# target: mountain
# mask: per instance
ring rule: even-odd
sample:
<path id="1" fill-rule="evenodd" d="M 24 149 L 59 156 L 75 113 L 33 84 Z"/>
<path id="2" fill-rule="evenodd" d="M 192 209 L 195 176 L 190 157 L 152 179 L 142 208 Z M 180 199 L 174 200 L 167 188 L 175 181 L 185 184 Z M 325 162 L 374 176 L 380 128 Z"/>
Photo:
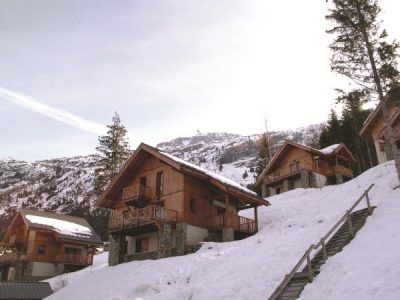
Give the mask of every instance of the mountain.
<path id="1" fill-rule="evenodd" d="M 95 198 L 92 185 L 95 169 L 100 158 L 96 155 L 88 155 L 69 158 L 52 159 L 32 162 L 19 161 L 11 159 L 0 159 L 0 233 L 3 232 L 18 208 L 25 207 L 52 211 L 86 217 L 91 221 L 95 207 Z M 257 144 L 262 134 L 248 136 L 226 133 L 198 133 L 191 137 L 180 137 L 167 142 L 158 143 L 157 147 L 164 151 L 236 181 L 243 185 L 254 183 L 254 169 L 256 164 L 258 149 Z M 289 138 L 300 143 L 311 144 L 320 131 L 320 125 L 312 125 L 297 129 L 270 133 L 274 152 L 285 139 Z"/>

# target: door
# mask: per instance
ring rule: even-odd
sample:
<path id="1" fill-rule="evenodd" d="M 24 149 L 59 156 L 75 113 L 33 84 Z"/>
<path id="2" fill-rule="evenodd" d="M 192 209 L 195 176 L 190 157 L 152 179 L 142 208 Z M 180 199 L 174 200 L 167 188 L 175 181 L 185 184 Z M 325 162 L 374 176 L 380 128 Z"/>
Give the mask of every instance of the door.
<path id="1" fill-rule="evenodd" d="M 146 190 L 146 177 L 141 177 L 140 180 L 139 195 L 141 196 L 145 196 Z"/>

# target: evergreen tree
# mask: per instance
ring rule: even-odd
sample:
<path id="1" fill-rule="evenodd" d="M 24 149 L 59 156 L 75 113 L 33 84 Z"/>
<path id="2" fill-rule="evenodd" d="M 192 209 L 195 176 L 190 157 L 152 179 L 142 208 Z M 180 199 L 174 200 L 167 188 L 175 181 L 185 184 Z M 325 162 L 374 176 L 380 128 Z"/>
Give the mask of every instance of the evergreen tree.
<path id="1" fill-rule="evenodd" d="M 99 146 L 95 148 L 99 153 L 100 158 L 99 165 L 95 170 L 94 187 L 94 191 L 97 196 L 101 195 L 105 188 L 111 181 L 123 165 L 130 155 L 130 151 L 126 135 L 127 131 L 121 122 L 118 114 L 116 112 L 112 120 L 112 124 L 107 126 L 109 130 L 106 135 L 99 137 Z M 108 224 L 109 210 L 102 208 L 97 208 L 92 213 L 89 219 L 89 222 L 104 241 L 108 238 Z"/>
<path id="2" fill-rule="evenodd" d="M 332 109 L 329 116 L 327 123 L 323 128 L 319 139 L 319 144 L 321 148 L 324 148 L 329 146 L 333 144 L 337 144 L 342 142 L 343 140 L 340 121 L 336 112 Z"/>
<path id="3" fill-rule="evenodd" d="M 387 130 L 386 134 L 387 150 L 390 156 L 394 157 L 399 180 L 400 182 L 400 153 L 397 149 L 392 128 L 389 122 L 389 115 L 387 106 L 384 100 L 384 94 L 390 87 L 395 85 L 399 80 L 399 74 L 396 62 L 398 56 L 397 51 L 400 45 L 394 41 L 390 42 L 386 41 L 388 36 L 386 31 L 380 28 L 379 16 L 380 8 L 377 0 L 333 0 L 334 8 L 329 10 L 330 14 L 325 17 L 329 20 L 334 22 L 335 26 L 327 32 L 336 36 L 330 47 L 333 52 L 331 63 L 331 69 L 347 77 L 356 83 L 366 91 L 377 95 L 382 107 L 382 112 Z"/>
<path id="4" fill-rule="evenodd" d="M 95 171 L 94 191 L 96 195 L 101 195 L 107 185 L 118 172 L 130 155 L 130 151 L 126 135 L 127 131 L 121 122 L 118 114 L 116 112 L 112 120 L 112 124 L 107 126 L 109 129 L 106 135 L 98 137 L 100 145 L 95 149 L 99 152 L 100 157 L 99 166 Z"/>
<path id="5" fill-rule="evenodd" d="M 376 163 L 372 156 L 373 151 L 372 146 L 366 139 L 361 139 L 358 133 L 364 122 L 371 112 L 371 110 L 366 110 L 361 107 L 367 100 L 368 94 L 363 90 L 355 90 L 348 93 L 341 91 L 337 101 L 343 104 L 344 106 L 341 119 L 341 129 L 340 129 L 343 141 L 354 155 L 356 159 L 356 174 L 359 174 L 371 167 Z"/>
<path id="6" fill-rule="evenodd" d="M 343 110 L 341 116 L 339 117 L 336 112 L 332 110 L 328 120 L 321 133 L 319 140 L 320 147 L 322 148 L 339 143 L 344 143 L 355 156 L 356 162 L 355 175 L 359 174 L 376 164 L 376 156 L 373 155 L 373 151 L 374 145 L 365 139 L 361 139 L 358 133 L 363 124 L 371 112 L 371 110 L 366 110 L 362 108 L 362 104 L 366 101 L 367 94 L 361 90 L 355 90 L 347 94 L 341 90 L 336 102 L 343 104 Z"/>

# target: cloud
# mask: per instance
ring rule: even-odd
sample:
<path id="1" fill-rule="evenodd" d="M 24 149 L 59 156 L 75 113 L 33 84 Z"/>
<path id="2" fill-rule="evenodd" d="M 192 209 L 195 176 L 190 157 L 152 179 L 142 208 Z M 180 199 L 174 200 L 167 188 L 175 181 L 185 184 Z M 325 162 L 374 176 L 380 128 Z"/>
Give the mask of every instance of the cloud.
<path id="1" fill-rule="evenodd" d="M 66 111 L 55 108 L 42 103 L 30 97 L 8 90 L 4 88 L 0 87 L 0 98 L 11 102 L 24 107 L 28 109 L 46 116 L 50 118 L 69 125 L 80 129 L 87 132 L 94 133 L 98 135 L 104 135 L 107 131 L 107 127 L 99 123 L 84 119 L 76 115 L 70 113 Z"/>

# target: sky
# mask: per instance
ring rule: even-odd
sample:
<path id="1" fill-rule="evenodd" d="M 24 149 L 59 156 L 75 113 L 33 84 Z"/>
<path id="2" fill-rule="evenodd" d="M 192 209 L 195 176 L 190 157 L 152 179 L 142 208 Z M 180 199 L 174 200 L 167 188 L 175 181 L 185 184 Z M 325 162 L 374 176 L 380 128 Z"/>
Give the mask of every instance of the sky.
<path id="1" fill-rule="evenodd" d="M 334 102 L 335 88 L 347 85 L 346 81 L 330 71 L 330 38 L 325 31 L 331 26 L 324 17 L 330 4 L 325 1 L 227 0 L 178 1 L 144 0 L 83 1 L 75 0 L 0 0 L 0 158 L 9 157 L 31 161 L 41 159 L 90 154 L 95 152 L 98 136 L 104 134 L 115 112 L 119 113 L 122 122 L 128 130 L 130 143 L 133 148 L 143 141 L 152 145 L 181 136 L 191 136 L 198 132 L 227 132 L 248 135 L 263 132 L 265 116 L 270 130 L 291 129 L 325 121 Z M 391 37 L 400 40 L 400 21 L 397 15 L 400 5 L 397 1 L 381 0 L 383 24 Z"/>

